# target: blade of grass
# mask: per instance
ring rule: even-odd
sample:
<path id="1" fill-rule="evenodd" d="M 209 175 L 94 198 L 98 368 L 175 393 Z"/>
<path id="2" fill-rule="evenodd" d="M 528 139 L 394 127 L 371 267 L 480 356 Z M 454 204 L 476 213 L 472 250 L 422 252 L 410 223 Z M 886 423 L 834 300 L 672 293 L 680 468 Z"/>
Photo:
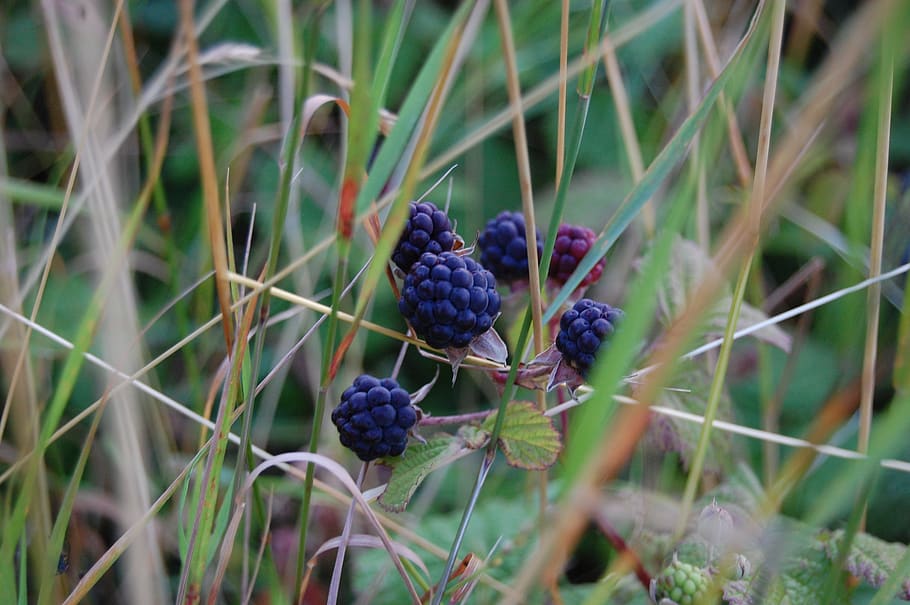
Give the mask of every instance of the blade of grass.
<path id="1" fill-rule="evenodd" d="M 50 602 L 53 597 L 54 576 L 57 572 L 60 554 L 63 548 L 65 538 L 75 499 L 78 493 L 85 469 L 103 413 L 109 400 L 110 390 L 102 396 L 102 402 L 95 413 L 81 449 L 59 508 L 51 533 L 44 566 L 39 572 L 39 581 L 38 604 L 43 605 Z"/>
<path id="2" fill-rule="evenodd" d="M 503 59 L 506 69 L 506 77 L 509 101 L 513 108 L 513 135 L 515 147 L 524 221 L 526 227 L 526 252 L 528 263 L 528 280 L 532 324 L 533 348 L 535 355 L 541 353 L 545 348 L 543 328 L 541 317 L 543 305 L 540 275 L 536 268 L 540 265 L 537 251 L 536 222 L 534 208 L 533 189 L 524 111 L 521 105 L 521 90 L 515 46 L 512 30 L 512 23 L 507 2 L 503 0 L 495 0 L 494 4 L 500 36 Z M 547 472 L 542 472 L 539 476 L 539 490 L 540 521 L 543 522 L 547 505 Z M 539 389 L 536 394 L 538 409 L 546 410 L 546 393 Z"/>
<path id="3" fill-rule="evenodd" d="M 210 557 L 209 545 L 215 520 L 221 474 L 232 423 L 235 406 L 243 401 L 243 389 L 241 376 L 244 371 L 244 361 L 248 360 L 247 353 L 248 336 L 257 306 L 258 294 L 250 302 L 245 311 L 242 323 L 238 325 L 238 336 L 228 360 L 229 372 L 223 388 L 223 394 L 216 423 L 215 446 L 210 452 L 203 472 L 196 484 L 194 495 L 194 521 L 187 554 L 188 564 L 184 566 L 178 590 L 177 602 L 194 602 L 199 596 L 206 566 Z"/>
<path id="4" fill-rule="evenodd" d="M 560 32 L 560 46 L 559 69 L 557 123 L 557 135 L 555 177 L 555 181 L 557 188 L 562 178 L 565 159 L 565 132 L 568 76 L 567 70 L 568 56 L 569 19 L 570 4 L 569 0 L 561 0 Z"/>
<path id="5" fill-rule="evenodd" d="M 494 461 L 498 440 L 505 418 L 505 412 L 514 392 L 518 366 L 518 359 L 513 359 L 505 384 L 487 450 L 479 468 L 475 485 L 449 552 L 449 556 L 433 597 L 432 605 L 439 605 L 451 574 L 465 533 L 480 491 Z M 578 85 L 579 103 L 570 143 L 570 149 L 559 185 L 557 196 L 549 231 L 540 262 L 539 275 L 546 276 L 566 195 L 578 156 L 596 74 L 596 59 L 580 76 Z M 598 40 L 603 37 L 606 26 L 606 3 L 593 0 L 586 46 L 587 52 L 596 45 Z M 526 311 L 517 343 L 517 351 L 525 351 L 533 320 L 532 301 Z"/>
<path id="6" fill-rule="evenodd" d="M 201 67 L 198 60 L 198 44 L 194 22 L 192 0 L 180 0 L 181 27 L 186 45 L 193 119 L 203 192 L 207 229 L 215 270 L 215 280 L 218 299 L 222 314 L 224 336 L 227 350 L 232 350 L 232 322 L 230 312 L 230 294 L 225 276 L 227 271 L 226 246 L 222 229 L 222 220 L 207 103 Z"/>
<path id="7" fill-rule="evenodd" d="M 741 41 L 736 51 L 727 66 L 707 91 L 697 109 L 687 118 L 651 164 L 641 180 L 630 192 L 608 222 L 591 248 L 551 303 L 544 315 L 544 321 L 549 321 L 561 308 L 591 269 L 606 253 L 633 220 L 639 211 L 656 192 L 671 171 L 687 154 L 689 145 L 706 120 L 714 104 L 721 92 L 734 78 L 739 79 L 743 78 L 757 47 L 754 41 L 763 37 L 755 34 L 757 29 L 762 29 L 767 25 L 760 21 L 756 21 Z M 546 249 L 543 256 L 546 262 L 547 254 Z"/>
<path id="8" fill-rule="evenodd" d="M 894 19 L 884 26 L 877 77 L 878 87 L 878 120 L 876 138 L 877 143 L 874 172 L 873 212 L 870 242 L 869 277 L 874 278 L 881 274 L 882 256 L 889 162 L 890 137 L 895 58 L 899 36 L 894 25 L 900 19 Z M 862 381 L 857 449 L 861 453 L 868 452 L 872 421 L 876 371 L 881 292 L 880 283 L 876 282 L 867 290 L 866 319 L 866 329 L 862 373 Z M 865 529 L 865 505 L 858 521 L 859 532 Z"/>
<path id="9" fill-rule="evenodd" d="M 597 401 L 581 407 L 572 419 L 570 430 L 571 437 L 563 454 L 563 469 L 560 492 L 557 497 L 560 507 L 542 536 L 538 546 L 523 566 L 514 583 L 519 595 L 526 595 L 532 584 L 551 585 L 554 574 L 563 568 L 561 562 L 571 548 L 572 534 L 585 526 L 590 513 L 589 507 L 592 502 L 580 486 L 572 486 L 586 476 L 582 465 L 610 458 L 605 452 L 622 444 L 622 437 L 602 436 L 606 424 L 615 414 L 617 408 L 612 396 L 636 357 L 640 340 L 653 322 L 653 312 L 656 307 L 656 291 L 669 263 L 673 239 L 672 234 L 680 230 L 689 208 L 689 194 L 683 190 L 670 205 L 662 227 L 667 236 L 655 239 L 654 244 L 629 290 L 629 298 L 640 302 L 628 309 L 621 328 L 615 334 L 610 346 L 598 360 L 591 378 Z M 545 567 L 550 578 L 541 578 L 541 570 Z M 522 602 L 517 599 L 504 602 L 513 603 Z"/>
<path id="10" fill-rule="evenodd" d="M 339 304 L 350 250 L 358 196 L 369 150 L 376 139 L 379 120 L 379 110 L 384 104 L 393 65 L 412 6 L 400 1 L 392 8 L 392 18 L 388 20 L 378 62 L 378 78 L 373 80 L 370 73 L 370 60 L 372 17 L 369 1 L 362 1 L 357 12 L 354 71 L 355 81 L 352 95 L 348 150 L 339 200 L 336 241 L 338 249 L 338 261 L 333 287 L 333 296 L 326 337 L 324 343 L 320 384 L 314 412 L 309 451 L 314 454 L 317 449 L 329 386 L 334 378 L 339 363 L 357 328 L 357 318 L 350 332 L 351 338 L 346 340 L 335 350 Z M 300 516 L 300 530 L 296 568 L 297 585 L 302 587 L 301 581 L 304 563 L 310 503 L 315 469 L 311 464 L 307 470 Z M 365 301 L 371 297 L 365 293 L 360 300 Z"/>
<path id="11" fill-rule="evenodd" d="M 680 538 L 686 526 L 696 494 L 708 449 L 713 420 L 716 415 L 724 387 L 727 368 L 733 343 L 733 335 L 739 320 L 739 315 L 759 241 L 759 229 L 762 219 L 770 152 L 770 143 L 784 26 L 786 4 L 784 0 L 775 0 L 772 6 L 772 26 L 768 49 L 768 56 L 766 68 L 755 175 L 751 196 L 747 203 L 751 216 L 751 222 L 754 232 L 749 234 L 752 241 L 751 250 L 743 261 L 739 277 L 733 295 L 725 329 L 724 340 L 714 371 L 705 413 L 706 421 L 702 428 L 696 449 L 692 458 L 675 531 L 676 539 Z"/>
<path id="12" fill-rule="evenodd" d="M 147 185 L 135 204 L 121 235 L 116 257 L 112 259 L 80 322 L 73 340 L 73 348 L 67 356 L 51 400 L 46 409 L 35 451 L 27 466 L 20 493 L 15 499 L 13 510 L 2 530 L 2 541 L 0 545 L 0 583 L 9 586 L 14 586 L 12 577 L 3 575 L 12 573 L 12 555 L 24 527 L 24 521 L 30 504 L 34 486 L 37 479 L 50 438 L 58 424 L 72 393 L 85 358 L 84 354 L 91 343 L 109 291 L 122 261 L 127 258 L 130 247 L 150 201 L 150 189 Z M 149 182 L 153 182 L 158 175 L 151 175 Z"/>

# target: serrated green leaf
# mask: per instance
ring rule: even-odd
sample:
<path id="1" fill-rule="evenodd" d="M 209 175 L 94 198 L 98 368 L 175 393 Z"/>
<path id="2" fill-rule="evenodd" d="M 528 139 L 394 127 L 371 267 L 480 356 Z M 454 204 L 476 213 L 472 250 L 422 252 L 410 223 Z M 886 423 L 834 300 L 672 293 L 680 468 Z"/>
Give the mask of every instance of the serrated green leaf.
<path id="1" fill-rule="evenodd" d="M 384 459 L 383 464 L 393 467 L 392 473 L 385 491 L 379 498 L 379 503 L 383 508 L 392 512 L 399 512 L 404 510 L 417 488 L 430 473 L 439 468 L 471 453 L 474 449 L 468 445 L 462 437 L 445 434 L 437 434 L 425 443 L 410 446 L 401 457 Z"/>
<path id="2" fill-rule="evenodd" d="M 773 567 L 780 565 L 778 569 L 769 569 L 767 565 L 760 571 L 753 570 L 752 575 L 744 579 L 728 582 L 724 589 L 724 601 L 731 605 L 749 605 L 761 603 L 768 605 L 817 605 L 824 602 L 833 605 L 845 605 L 850 602 L 846 592 L 845 586 L 829 587 L 830 573 L 830 562 L 821 543 L 808 535 L 791 542 L 801 546 L 798 550 L 785 556 L 779 552 L 777 559 L 771 557 L 769 565 Z M 799 524 L 788 524 L 784 530 L 792 535 L 802 533 Z M 829 600 L 823 598 L 828 590 Z M 769 582 L 769 576 L 773 576 Z"/>
<path id="3" fill-rule="evenodd" d="M 850 550 L 845 562 L 846 570 L 854 576 L 862 579 L 872 586 L 878 588 L 886 582 L 907 552 L 907 547 L 899 543 L 890 543 L 865 533 L 857 533 L 854 537 L 850 546 Z M 844 534 L 843 529 L 830 532 L 825 532 L 821 538 L 826 555 L 833 561 L 837 559 L 839 546 L 842 541 Z M 910 578 L 904 578 L 901 582 L 896 597 L 904 600 L 910 600 Z"/>
<path id="4" fill-rule="evenodd" d="M 529 470 L 542 470 L 551 466 L 556 460 L 562 448 L 562 440 L 551 419 L 543 414 L 533 403 L 525 401 L 514 401 L 509 403 L 505 413 L 505 417 L 498 440 L 498 444 L 510 465 Z M 492 431 L 495 421 L 495 416 L 490 416 L 484 422 L 481 428 Z"/>
<path id="5" fill-rule="evenodd" d="M 697 244 L 677 236 L 673 244 L 672 261 L 664 282 L 658 290 L 658 298 L 662 321 L 668 326 L 686 307 L 695 289 L 708 274 L 716 273 L 716 267 L 710 256 Z M 712 310 L 706 314 L 704 325 L 709 334 L 721 334 L 726 326 L 732 298 L 728 292 L 724 292 L 718 299 Z M 785 351 L 790 351 L 791 337 L 778 326 L 769 326 L 755 332 L 752 336 Z M 744 302 L 737 323 L 736 330 L 742 330 L 767 319 L 767 315 L 762 311 Z"/>

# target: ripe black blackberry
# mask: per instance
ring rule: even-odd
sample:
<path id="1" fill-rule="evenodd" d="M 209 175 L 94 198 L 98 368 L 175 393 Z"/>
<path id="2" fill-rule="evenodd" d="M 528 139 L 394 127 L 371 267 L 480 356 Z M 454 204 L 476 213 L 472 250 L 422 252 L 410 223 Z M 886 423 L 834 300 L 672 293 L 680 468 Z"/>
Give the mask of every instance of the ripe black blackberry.
<path id="1" fill-rule="evenodd" d="M 496 279 L 502 282 L 509 283 L 527 279 L 529 267 L 527 247 L 526 227 L 524 217 L 520 212 L 503 211 L 488 222 L 478 241 L 481 254 L 481 264 L 492 272 Z M 543 242 L 540 230 L 536 229 L 536 246 L 539 259 L 543 249 Z"/>
<path id="2" fill-rule="evenodd" d="M 500 310 L 501 301 L 493 274 L 469 257 L 463 257 L 451 252 L 443 252 L 439 254 L 424 253 L 412 267 L 405 280 L 399 302 L 399 310 L 412 326 L 418 335 L 431 346 L 444 349 L 468 347 L 472 340 L 488 331 Z"/>
<path id="3" fill-rule="evenodd" d="M 340 404 L 332 411 L 331 419 L 339 431 L 340 442 L 355 453 L 362 461 L 371 461 L 380 457 L 401 455 L 407 447 L 408 432 L 417 423 L 417 414 L 408 392 L 400 387 L 393 378 L 380 379 L 364 374 L 357 377 L 351 386 L 342 393 Z"/>
<path id="4" fill-rule="evenodd" d="M 564 224 L 559 226 L 548 274 L 549 278 L 561 286 L 567 281 L 583 258 L 587 255 L 596 239 L 595 233 L 590 228 L 574 225 Z M 601 257 L 579 284 L 579 288 L 585 287 L 599 280 L 602 274 L 606 259 Z"/>
<path id="5" fill-rule="evenodd" d="M 622 311 L 606 304 L 583 298 L 574 304 L 574 306 L 563 314 L 560 320 L 560 329 L 555 342 L 556 347 L 560 352 L 565 362 L 585 377 L 593 365 L 598 351 L 609 335 L 613 332 L 616 321 L 622 317 Z"/>
<path id="6" fill-rule="evenodd" d="M 404 272 L 408 272 L 413 264 L 418 261 L 423 253 L 428 252 L 436 254 L 453 250 L 455 239 L 455 234 L 448 216 L 431 202 L 410 202 L 410 216 L 406 223 L 403 231 L 392 257 L 392 261 Z"/>

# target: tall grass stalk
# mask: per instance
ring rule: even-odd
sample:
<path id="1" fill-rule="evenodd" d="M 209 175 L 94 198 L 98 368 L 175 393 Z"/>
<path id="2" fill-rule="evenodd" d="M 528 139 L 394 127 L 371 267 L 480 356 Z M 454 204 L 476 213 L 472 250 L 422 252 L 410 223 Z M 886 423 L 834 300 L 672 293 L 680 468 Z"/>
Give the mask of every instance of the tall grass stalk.
<path id="1" fill-rule="evenodd" d="M 755 175 L 748 206 L 751 226 L 751 249 L 743 261 L 732 299 L 725 329 L 724 339 L 714 371 L 705 413 L 706 422 L 703 426 L 694 455 L 691 461 L 676 530 L 677 537 L 681 537 L 688 520 L 702 473 L 712 428 L 711 423 L 716 415 L 723 390 L 733 342 L 733 338 L 754 259 L 759 247 L 759 232 L 762 220 L 771 143 L 771 131 L 779 72 L 786 4 L 784 0 L 774 0 L 771 12 L 771 33 L 768 45 L 768 57 L 766 67 Z"/>
<path id="2" fill-rule="evenodd" d="M 876 80 L 879 85 L 878 94 L 875 169 L 870 244 L 869 277 L 874 278 L 881 274 L 885 216 L 891 135 L 891 120 L 896 46 L 898 41 L 894 24 L 885 27 L 881 45 L 878 74 Z M 876 383 L 876 369 L 881 293 L 881 285 L 877 282 L 871 285 L 867 291 L 866 314 L 866 329 L 864 350 L 857 450 L 862 453 L 868 452 L 872 420 L 874 391 Z M 865 528 L 865 514 L 858 523 L 860 532 Z M 892 23 L 900 23 L 896 18 Z"/>

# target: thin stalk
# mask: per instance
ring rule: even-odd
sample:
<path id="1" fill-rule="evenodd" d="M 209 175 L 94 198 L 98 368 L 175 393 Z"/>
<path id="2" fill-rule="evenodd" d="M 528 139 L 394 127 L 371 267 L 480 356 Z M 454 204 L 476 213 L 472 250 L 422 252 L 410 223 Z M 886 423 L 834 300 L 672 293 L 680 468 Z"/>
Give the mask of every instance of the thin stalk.
<path id="1" fill-rule="evenodd" d="M 562 179 L 565 157 L 565 134 L 567 90 L 568 76 L 567 71 L 569 24 L 569 14 L 570 4 L 569 0 L 562 0 L 561 5 L 559 74 L 557 119 L 557 136 L 555 181 L 557 188 Z"/>
<path id="2" fill-rule="evenodd" d="M 215 271 L 215 280 L 217 296 L 222 315 L 222 325 L 227 351 L 232 349 L 233 332 L 230 311 L 230 294 L 226 277 L 227 267 L 225 238 L 221 227 L 222 220 L 213 150 L 213 145 L 203 75 L 198 59 L 198 44 L 194 23 L 193 0 L 180 0 L 181 27 L 186 43 L 194 130 L 196 139 L 205 210 L 206 223 Z"/>
<path id="3" fill-rule="evenodd" d="M 517 161 L 523 214 L 526 226 L 526 247 L 529 269 L 529 281 L 531 313 L 533 326 L 533 339 L 535 355 L 544 350 L 543 331 L 541 317 L 542 303 L 540 275 L 535 269 L 539 264 L 537 253 L 533 191 L 527 137 L 521 100 L 521 93 L 515 48 L 508 5 L 506 0 L 495 0 L 494 4 L 496 12 L 506 73 L 506 77 L 509 100 L 514 109 L 513 114 L 513 132 Z"/>
<path id="4" fill-rule="evenodd" d="M 570 150 L 566 160 L 562 178 L 559 185 L 549 231 L 540 262 L 539 275 L 544 278 L 547 274 L 558 228 L 565 202 L 569 184 L 578 156 L 594 83 L 597 63 L 595 58 L 580 77 L 578 88 L 579 96 L 579 105 L 573 128 Z M 476 502 L 476 498 L 493 462 L 498 444 L 498 438 L 504 422 L 506 408 L 515 391 L 515 382 L 519 363 L 513 359 L 505 384 L 485 457 L 479 470 L 474 493 L 464 512 L 461 524 L 453 542 L 439 585 L 440 594 L 434 595 L 434 605 L 438 605 L 442 597 L 441 593 L 454 566 L 458 551 Z M 606 24 L 606 4 L 605 0 L 601 4 L 593 3 L 587 43 L 588 52 L 596 46 L 598 40 L 602 37 Z M 531 330 L 532 322 L 532 310 L 529 306 L 525 313 L 516 347 L 517 352 L 525 350 Z"/>
<path id="5" fill-rule="evenodd" d="M 688 111 L 691 113 L 698 104 L 698 96 L 701 84 L 700 79 L 699 60 L 697 42 L 695 30 L 696 26 L 695 4 L 701 0 L 689 0 L 684 7 L 684 27 L 686 78 L 686 95 Z M 708 203 L 705 188 L 705 172 L 700 143 L 700 135 L 693 138 L 691 160 L 689 164 L 690 177 L 696 179 L 696 227 L 697 241 L 703 250 L 710 251 L 710 225 Z"/>
<path id="6" fill-rule="evenodd" d="M 481 421 L 496 412 L 498 410 L 484 410 L 484 411 L 465 413 L 456 415 L 442 416 L 429 416 L 422 418 L 419 422 L 419 426 L 434 426 L 456 424 L 458 425 Z"/>
<path id="7" fill-rule="evenodd" d="M 309 453 L 316 453 L 318 446 L 325 410 L 328 391 L 332 378 L 330 374 L 330 366 L 338 329 L 338 310 L 343 280 L 346 269 L 346 263 L 342 260 L 346 255 L 342 254 L 336 267 L 332 304 L 330 308 L 327 329 L 327 333 L 323 346 L 321 383 L 317 396 L 313 414 L 310 441 L 308 449 Z M 311 502 L 315 473 L 315 465 L 307 464 L 299 520 L 300 525 L 297 566 L 302 570 L 302 559 L 305 555 Z M 298 585 L 302 576 L 300 571 L 295 577 Z M 301 601 L 302 595 L 298 593 L 296 603 Z M 340 248 L 350 246 L 339 244 Z"/>
<path id="8" fill-rule="evenodd" d="M 513 132 L 522 202 L 522 208 L 526 230 L 526 253 L 528 261 L 528 273 L 534 349 L 535 354 L 541 353 L 545 348 L 543 331 L 542 312 L 543 303 L 540 273 L 535 269 L 540 265 L 537 253 L 537 242 L 532 180 L 527 138 L 521 101 L 522 97 L 518 71 L 517 60 L 508 5 L 506 0 L 495 0 L 495 7 L 506 71 L 507 88 L 510 104 L 514 107 L 513 120 Z M 544 523 L 547 501 L 547 473 L 543 472 L 539 474 L 538 490 L 539 498 L 540 522 Z M 540 410 L 546 410 L 546 393 L 539 389 L 536 394 L 537 403 Z"/>
<path id="9" fill-rule="evenodd" d="M 599 3 L 595 0 L 592 5 L 583 63 L 586 67 L 580 73 L 577 87 L 578 101 L 572 133 L 569 139 L 569 152 L 566 158 L 562 177 L 559 182 L 549 227 L 541 257 L 539 273 L 543 281 L 548 273 L 558 230 L 564 210 L 570 182 L 578 156 L 584 131 L 597 70 L 598 61 L 596 52 L 604 37 L 607 19 L 606 0 Z M 554 311 L 550 311 L 542 317 L 543 321 L 548 321 Z"/>
<path id="10" fill-rule="evenodd" d="M 189 334 L 189 303 L 181 296 L 178 264 L 180 253 L 174 239 L 170 214 L 162 182 L 156 179 L 153 190 L 153 205 L 157 215 L 157 223 L 165 243 L 163 253 L 171 275 L 172 294 L 179 300 L 175 310 L 175 324 L 181 339 Z M 142 83 L 131 23 L 128 11 L 128 7 L 125 3 L 118 19 L 123 48 L 133 94 L 139 96 L 142 91 Z M 191 347 L 183 347 L 181 351 L 182 361 L 185 366 L 187 378 L 186 382 L 192 394 L 192 400 L 203 401 L 203 396 L 201 388 L 202 378 L 197 360 Z M 152 173 L 154 158 L 154 142 L 148 113 L 142 112 L 138 117 L 139 140 L 144 157 L 146 172 Z"/>
<path id="11" fill-rule="evenodd" d="M 874 279 L 881 274 L 882 256 L 889 161 L 891 119 L 894 72 L 894 35 L 883 35 L 880 81 L 882 85 L 879 96 L 873 214 L 869 266 L 869 278 Z M 857 450 L 864 454 L 868 452 L 872 421 L 875 384 L 875 369 L 877 358 L 878 326 L 880 313 L 881 286 L 877 281 L 867 290 L 866 327 L 859 416 L 859 428 Z M 859 521 L 859 531 L 865 530 L 865 507 Z M 894 27 L 886 27 L 886 32 L 893 32 Z"/>
<path id="12" fill-rule="evenodd" d="M 484 456 L 470 497 L 465 509 L 457 531 L 455 540 L 450 550 L 445 569 L 434 592 L 431 605 L 440 605 L 459 550 L 481 490 L 495 459 L 495 450 L 488 450 Z"/>
<path id="13" fill-rule="evenodd" d="M 335 605 L 339 596 L 341 575 L 344 562 L 352 525 L 354 513 L 357 505 L 356 500 L 352 499 L 346 515 L 340 542 L 338 546 L 334 567 L 330 582 L 328 598 L 328 605 Z M 362 464 L 356 480 L 356 485 L 357 489 L 362 491 L 362 487 L 369 467 L 369 461 Z M 392 556 L 396 556 L 395 553 L 388 553 Z"/>
<path id="14" fill-rule="evenodd" d="M 242 402 L 243 386 L 242 376 L 249 332 L 258 301 L 258 294 L 250 303 L 245 312 L 229 358 L 230 370 L 223 388 L 214 437 L 216 446 L 210 451 L 201 479 L 196 485 L 194 496 L 196 511 L 192 534 L 187 553 L 187 561 L 178 590 L 178 602 L 195 603 L 201 596 L 201 586 L 208 557 L 208 543 L 213 536 L 211 530 L 215 520 L 218 490 L 231 427 L 233 423 L 235 407 Z"/>
<path id="15" fill-rule="evenodd" d="M 856 498 L 856 503 L 848 519 L 844 532 L 837 545 L 837 553 L 828 572 L 828 579 L 824 584 L 825 588 L 821 595 L 820 603 L 833 603 L 837 601 L 835 594 L 845 583 L 846 575 L 847 560 L 857 533 L 862 531 L 867 503 L 874 487 L 878 481 L 881 473 L 877 470 L 863 477 Z"/>
<path id="16" fill-rule="evenodd" d="M 726 372 L 734 341 L 733 336 L 738 321 L 752 262 L 745 262 L 740 273 L 728 317 L 724 335 L 724 339 L 715 368 L 704 415 L 704 420 L 697 445 L 689 467 L 689 473 L 684 491 L 675 533 L 675 540 L 681 538 L 688 522 L 708 450 L 713 424 L 724 389 Z"/>
<path id="17" fill-rule="evenodd" d="M 293 81 L 295 108 L 283 150 L 279 187 L 274 214 L 266 266 L 262 276 L 263 281 L 272 277 L 276 272 L 288 210 L 293 192 L 293 176 L 296 172 L 298 154 L 304 135 L 304 106 L 302 101 L 309 93 L 318 38 L 314 32 L 318 30 L 324 6 L 320 5 L 315 8 L 303 29 L 305 33 L 303 60 L 299 76 Z M 240 450 L 235 477 L 235 489 L 243 482 L 245 473 L 241 472 L 244 458 L 249 471 L 253 463 L 251 440 L 253 405 L 256 394 L 255 389 L 250 388 L 247 393 L 245 406 Z M 256 380 L 262 357 L 270 308 L 271 290 L 265 290 L 262 296 L 258 316 L 258 330 L 252 358 L 252 378 Z M 262 513 L 261 495 L 258 487 L 254 485 L 253 492 L 256 511 Z M 302 545 L 298 550 L 297 579 L 302 574 Z"/>
<path id="18" fill-rule="evenodd" d="M 702 427 L 696 451 L 692 459 L 683 497 L 676 529 L 676 536 L 681 537 L 687 523 L 696 494 L 708 448 L 712 427 L 724 386 L 726 373 L 740 311 L 757 247 L 764 203 L 770 151 L 770 139 L 786 9 L 786 0 L 775 0 L 772 9 L 772 28 L 769 42 L 766 75 L 760 124 L 756 171 L 751 198 L 749 202 L 751 249 L 743 263 L 733 296 L 718 360 L 715 369 L 705 413 L 705 423 Z"/>
<path id="19" fill-rule="evenodd" d="M 643 176 L 645 171 L 641 149 L 635 129 L 628 93 L 623 81 L 622 72 L 616 54 L 616 49 L 612 44 L 604 45 L 603 59 L 607 78 L 616 108 L 620 128 L 634 183 L 639 182 Z M 642 209 L 644 224 L 649 235 L 653 235 L 655 227 L 655 213 L 652 202 L 648 202 Z"/>
<path id="20" fill-rule="evenodd" d="M 751 166 L 735 114 L 727 95 L 722 93 L 718 100 L 719 107 L 727 120 L 730 147 L 740 184 L 744 189 L 749 187 L 753 179 Z M 718 77 L 722 70 L 715 42 L 713 37 L 705 8 L 702 0 L 693 0 L 699 35 L 705 53 L 709 74 L 713 78 Z"/>
<path id="21" fill-rule="evenodd" d="M 307 27 L 303 28 L 304 67 L 299 83 L 298 103 L 309 94 L 312 81 L 313 68 L 319 39 L 319 27 L 325 4 L 321 4 L 313 13 Z M 299 525 L 298 546 L 295 567 L 295 585 L 300 586 L 306 555 L 306 541 L 309 516 L 309 503 L 313 484 L 312 465 L 308 465 L 303 498 L 303 503 L 298 521 Z M 297 147 L 300 143 L 298 137 L 303 137 L 300 112 L 297 111 L 291 127 L 292 131 L 290 135 L 294 144 L 285 159 L 279 202 L 284 209 L 288 208 L 292 179 L 295 172 Z M 314 452 L 318 442 L 319 430 L 322 420 L 322 414 L 316 414 L 319 410 L 319 395 L 317 395 L 317 408 L 314 412 L 311 436 L 310 451 Z M 270 276 L 277 267 L 278 249 L 270 250 Z M 301 602 L 302 596 L 298 590 L 293 590 L 296 595 L 295 602 Z M 332 321 L 330 320 L 330 333 L 332 332 Z M 322 397 L 322 407 L 324 410 L 324 396 Z"/>

